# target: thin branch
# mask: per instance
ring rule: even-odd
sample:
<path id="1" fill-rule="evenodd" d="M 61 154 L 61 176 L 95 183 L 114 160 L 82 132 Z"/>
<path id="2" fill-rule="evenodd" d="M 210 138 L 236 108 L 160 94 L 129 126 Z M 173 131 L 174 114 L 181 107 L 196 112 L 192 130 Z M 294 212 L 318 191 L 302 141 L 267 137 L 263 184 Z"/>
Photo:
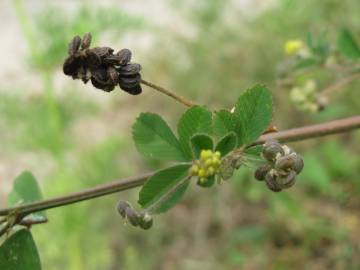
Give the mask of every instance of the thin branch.
<path id="1" fill-rule="evenodd" d="M 296 128 L 286 130 L 262 135 L 257 141 L 251 145 L 258 145 L 263 143 L 269 139 L 276 139 L 282 142 L 287 142 L 298 141 L 330 135 L 349 131 L 354 130 L 360 128 L 360 115 L 355 116 L 338 120 L 331 121 L 324 123 L 307 126 Z"/>
<path id="2" fill-rule="evenodd" d="M 13 213 L 17 213 L 17 215 L 25 216 L 31 213 L 75 203 L 99 197 L 140 186 L 151 176 L 155 173 L 153 172 L 146 174 L 130 177 L 115 181 L 111 183 L 100 185 L 83 191 L 60 197 L 12 207 L 8 208 L 0 209 L 0 216 L 5 216 Z M 360 115 L 347 118 L 309 126 L 300 127 L 278 132 L 270 133 L 263 135 L 254 143 L 248 146 L 261 144 L 270 139 L 277 139 L 282 142 L 287 142 L 303 140 L 313 138 L 345 132 L 360 128 Z"/>
<path id="3" fill-rule="evenodd" d="M 318 93 L 322 96 L 328 96 L 332 94 L 334 92 L 340 89 L 346 85 L 359 78 L 360 78 L 360 73 L 354 73 L 346 77 L 340 79 L 336 81 L 336 82 L 325 88 L 320 92 Z"/>
<path id="4" fill-rule="evenodd" d="M 181 96 L 179 96 L 173 92 L 162 87 L 142 79 L 141 82 L 141 83 L 162 93 L 174 99 L 179 102 L 188 107 L 193 107 L 191 106 L 197 105 L 192 101 L 187 99 Z"/>

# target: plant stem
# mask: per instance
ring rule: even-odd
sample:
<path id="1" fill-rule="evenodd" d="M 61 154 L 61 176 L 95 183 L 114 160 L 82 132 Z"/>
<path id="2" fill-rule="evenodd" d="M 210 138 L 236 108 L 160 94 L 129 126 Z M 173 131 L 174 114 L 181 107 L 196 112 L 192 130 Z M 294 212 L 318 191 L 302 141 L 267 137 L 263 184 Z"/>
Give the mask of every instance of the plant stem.
<path id="1" fill-rule="evenodd" d="M 141 83 L 158 91 L 174 99 L 179 102 L 188 107 L 193 107 L 191 106 L 197 105 L 192 101 L 187 99 L 181 96 L 176 95 L 175 93 L 160 86 L 156 85 L 152 83 L 142 79 L 141 82 Z"/>
<path id="2" fill-rule="evenodd" d="M 0 209 L 0 216 L 6 216 L 12 213 L 16 213 L 24 217 L 31 213 L 75 203 L 86 200 L 92 199 L 110 194 L 140 186 L 151 176 L 155 173 L 153 172 L 141 175 L 125 178 L 109 183 L 68 195 L 51 199 L 15 206 L 8 208 Z M 345 132 L 360 128 L 360 115 L 315 125 L 301 127 L 262 135 L 258 140 L 249 146 L 258 145 L 263 143 L 269 139 L 277 139 L 282 142 L 288 142 L 297 141 Z"/>
<path id="3" fill-rule="evenodd" d="M 346 85 L 359 78 L 360 78 L 360 73 L 356 72 L 358 73 L 354 73 L 346 77 L 340 79 L 331 85 L 323 89 L 319 94 L 322 96 L 328 96 L 332 94 L 334 92 L 340 89 Z"/>

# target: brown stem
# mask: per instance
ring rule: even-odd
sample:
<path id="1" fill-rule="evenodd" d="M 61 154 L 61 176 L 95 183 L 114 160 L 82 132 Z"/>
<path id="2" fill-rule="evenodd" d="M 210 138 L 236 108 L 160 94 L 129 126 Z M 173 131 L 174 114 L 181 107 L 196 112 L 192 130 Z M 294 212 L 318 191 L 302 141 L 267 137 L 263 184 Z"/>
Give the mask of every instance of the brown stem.
<path id="1" fill-rule="evenodd" d="M 331 85 L 323 89 L 320 93 L 320 95 L 324 96 L 328 96 L 332 94 L 334 92 L 340 89 L 349 83 L 357 79 L 358 78 L 360 78 L 360 73 L 354 73 L 346 77 L 340 79 Z"/>
<path id="2" fill-rule="evenodd" d="M 115 181 L 111 183 L 100 185 L 86 190 L 61 197 L 21 205 L 8 208 L 0 209 L 0 216 L 5 216 L 13 213 L 17 213 L 17 215 L 25 216 L 31 213 L 75 203 L 99 197 L 140 186 L 151 176 L 155 173 L 153 172 L 146 174 L 130 177 Z M 263 135 L 254 143 L 248 146 L 261 144 L 270 139 L 277 139 L 282 142 L 287 142 L 296 141 L 319 137 L 354 130 L 360 128 L 360 115 L 347 118 L 314 125 L 301 127 Z"/>
<path id="3" fill-rule="evenodd" d="M 152 83 L 142 79 L 141 82 L 141 83 L 158 91 L 174 99 L 179 102 L 188 107 L 191 107 L 197 104 L 181 96 L 179 96 L 172 92 L 160 86 L 156 85 Z"/>

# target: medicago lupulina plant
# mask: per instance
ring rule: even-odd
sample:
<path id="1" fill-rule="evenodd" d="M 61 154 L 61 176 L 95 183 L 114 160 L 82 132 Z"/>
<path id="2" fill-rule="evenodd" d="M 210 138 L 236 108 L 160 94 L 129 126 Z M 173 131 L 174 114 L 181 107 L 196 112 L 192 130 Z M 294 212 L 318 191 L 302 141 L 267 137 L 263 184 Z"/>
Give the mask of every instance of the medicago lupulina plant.
<path id="1" fill-rule="evenodd" d="M 207 189 L 230 179 L 235 171 L 249 164 L 254 169 L 254 178 L 264 182 L 264 186 L 275 193 L 294 186 L 298 174 L 303 170 L 304 162 L 296 151 L 283 143 L 328 135 L 360 128 L 360 115 L 344 119 L 282 131 L 277 131 L 271 124 L 273 112 L 273 102 L 269 91 L 264 85 L 256 85 L 243 92 L 231 111 L 226 109 L 213 111 L 205 106 L 201 106 L 164 88 L 141 79 L 141 66 L 131 62 L 131 50 L 123 49 L 116 53 L 109 47 L 91 47 L 91 36 L 88 32 L 83 38 L 77 36 L 69 43 L 68 56 L 63 65 L 63 70 L 65 74 L 86 83 L 90 81 L 94 87 L 110 93 L 118 87 L 131 95 L 137 95 L 142 93 L 141 83 L 167 95 L 188 108 L 179 119 L 176 134 L 161 116 L 153 113 L 143 112 L 137 118 L 132 129 L 133 140 L 138 151 L 147 158 L 170 162 L 171 166 L 157 171 L 131 177 L 108 183 L 75 193 L 51 199 L 43 200 L 38 184 L 30 172 L 24 172 L 15 180 L 13 190 L 9 196 L 9 208 L 0 209 L 0 234 L 8 236 L 0 247 L 0 269 L 17 269 L 16 264 L 22 262 L 10 260 L 13 253 L 28 259 L 27 263 L 33 265 L 25 269 L 41 269 L 39 255 L 29 230 L 32 225 L 47 222 L 45 210 L 99 197 L 141 186 L 138 200 L 141 210 L 137 210 L 128 202 L 120 201 L 117 206 L 118 213 L 132 225 L 147 230 L 153 226 L 153 216 L 168 211 L 180 201 L 191 184 Z"/>

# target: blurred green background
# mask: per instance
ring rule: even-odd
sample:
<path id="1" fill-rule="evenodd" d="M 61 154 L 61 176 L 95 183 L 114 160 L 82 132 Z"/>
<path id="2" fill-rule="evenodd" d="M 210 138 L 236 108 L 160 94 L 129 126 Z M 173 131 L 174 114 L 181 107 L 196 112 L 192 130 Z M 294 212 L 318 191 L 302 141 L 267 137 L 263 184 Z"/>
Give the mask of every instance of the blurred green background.
<path id="1" fill-rule="evenodd" d="M 360 80 L 344 88 L 325 111 L 312 115 L 297 111 L 289 100 L 288 93 L 276 88 L 277 68 L 284 59 L 283 44 L 290 39 L 304 39 L 308 31 L 317 34 L 325 32 L 334 41 L 340 27 L 347 27 L 360 42 L 360 2 L 356 0 L 293 1 L 285 0 L 137 1 L 5 1 L 0 2 L 0 28 L 2 60 L 0 64 L 0 206 L 4 205 L 13 180 L 22 170 L 31 170 L 39 180 L 45 197 L 58 196 L 119 178 L 157 169 L 163 164 L 146 161 L 137 153 L 131 138 L 131 125 L 141 111 L 157 112 L 174 124 L 186 108 L 144 86 L 144 94 L 133 97 L 118 89 L 109 94 L 63 76 L 61 66 L 67 52 L 67 44 L 73 35 L 92 32 L 95 45 L 108 45 L 118 49 L 129 48 L 134 52 L 134 61 L 142 64 L 144 78 L 215 109 L 230 108 L 243 90 L 257 83 L 265 83 L 273 92 L 275 103 L 275 126 L 282 129 L 360 114 Z M 278 194 L 271 193 L 263 184 L 253 180 L 251 169 L 242 168 L 230 182 L 206 191 L 194 186 L 182 202 L 167 214 L 156 217 L 154 227 L 148 232 L 125 225 L 114 209 L 118 199 L 126 199 L 136 204 L 137 190 L 130 191 L 70 206 L 48 211 L 50 223 L 33 227 L 33 234 L 38 245 L 44 269 L 92 270 L 97 269 L 182 269 L 186 270 L 251 269 L 360 269 L 360 133 L 356 132 L 291 144 L 305 159 L 305 168 L 294 188 Z"/>

